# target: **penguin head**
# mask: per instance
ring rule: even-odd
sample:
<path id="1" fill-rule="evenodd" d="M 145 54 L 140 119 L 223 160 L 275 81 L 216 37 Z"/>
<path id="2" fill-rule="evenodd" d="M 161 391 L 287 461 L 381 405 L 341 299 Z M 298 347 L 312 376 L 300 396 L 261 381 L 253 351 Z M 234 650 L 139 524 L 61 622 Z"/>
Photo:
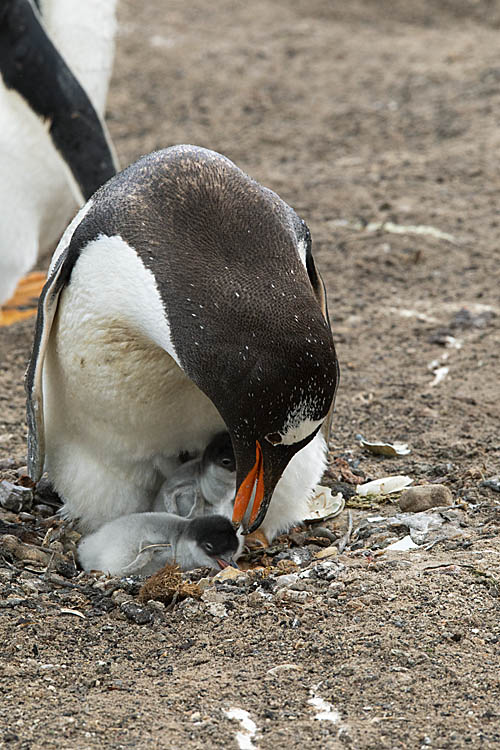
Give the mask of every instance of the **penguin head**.
<path id="1" fill-rule="evenodd" d="M 244 534 L 254 531 L 263 521 L 277 483 L 291 459 L 315 437 L 327 416 L 335 394 L 337 379 L 336 363 L 332 358 L 332 349 L 328 344 L 329 335 L 325 334 L 324 341 L 318 336 L 315 344 L 297 348 L 290 343 L 281 357 L 270 353 L 265 362 L 261 352 L 258 368 L 246 376 L 243 387 L 235 388 L 235 397 L 231 407 L 220 403 L 219 408 L 230 432 L 237 464 L 236 493 L 233 516 L 235 527 L 244 522 Z"/>
<path id="2" fill-rule="evenodd" d="M 233 564 L 233 560 L 240 548 L 240 542 L 232 524 L 227 517 L 218 515 L 196 517 L 190 520 L 184 533 L 185 545 L 191 549 L 193 557 L 197 562 L 197 566 L 207 566 L 219 569 Z"/>
<path id="3" fill-rule="evenodd" d="M 202 461 L 202 471 L 207 471 L 209 466 L 213 465 L 230 473 L 235 472 L 236 468 L 235 458 L 231 439 L 228 432 L 221 432 L 214 437 L 208 445 L 203 454 Z"/>

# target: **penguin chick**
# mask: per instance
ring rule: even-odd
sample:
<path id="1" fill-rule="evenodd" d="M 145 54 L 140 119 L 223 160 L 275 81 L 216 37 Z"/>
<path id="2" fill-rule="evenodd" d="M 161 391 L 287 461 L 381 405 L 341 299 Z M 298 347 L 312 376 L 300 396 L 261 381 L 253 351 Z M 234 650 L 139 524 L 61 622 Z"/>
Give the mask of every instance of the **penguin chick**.
<path id="1" fill-rule="evenodd" d="M 183 463 L 163 484 L 155 500 L 152 510 L 159 512 L 163 511 L 180 515 L 187 518 L 214 513 L 218 513 L 232 517 L 232 504 L 236 488 L 236 463 L 230 437 L 227 432 L 221 432 L 215 436 L 206 448 L 202 456 Z"/>
<path id="2" fill-rule="evenodd" d="M 104 524 L 99 530 L 83 538 L 78 545 L 78 558 L 83 570 L 101 570 L 114 575 L 151 575 L 168 563 L 177 563 L 184 571 L 200 567 L 210 567 L 216 569 L 227 567 L 240 552 L 241 544 L 228 518 L 216 515 L 187 519 L 168 513 L 133 513 Z"/>
<path id="3" fill-rule="evenodd" d="M 232 518 L 236 486 L 235 459 L 229 433 L 221 432 L 209 443 L 202 456 L 183 463 L 163 484 L 151 510 L 175 513 L 188 518 L 215 513 Z M 260 539 L 270 543 L 278 534 L 287 532 L 290 528 L 309 516 L 309 500 L 314 491 L 314 487 L 326 468 L 326 449 L 324 437 L 320 432 L 305 448 L 293 457 L 287 469 L 277 484 L 268 512 L 260 530 Z"/>

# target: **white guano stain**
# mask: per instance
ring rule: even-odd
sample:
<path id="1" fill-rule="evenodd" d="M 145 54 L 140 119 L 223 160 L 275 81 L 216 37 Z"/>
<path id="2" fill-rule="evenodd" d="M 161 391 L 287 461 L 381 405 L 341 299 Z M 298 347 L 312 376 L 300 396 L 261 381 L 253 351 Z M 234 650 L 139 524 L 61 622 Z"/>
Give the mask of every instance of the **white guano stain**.
<path id="1" fill-rule="evenodd" d="M 316 695 L 314 689 L 310 691 L 312 696 L 307 702 L 317 710 L 315 718 L 316 720 L 325 721 L 329 721 L 336 724 L 340 722 L 340 713 L 328 702 Z"/>
<path id="2" fill-rule="evenodd" d="M 230 719 L 239 721 L 241 725 L 242 731 L 237 732 L 236 739 L 240 750 L 258 750 L 252 741 L 257 731 L 257 727 L 254 721 L 250 717 L 248 712 L 239 708 L 231 708 L 225 711 L 226 716 Z"/>
<path id="3" fill-rule="evenodd" d="M 440 383 L 449 373 L 449 367 L 445 366 L 442 366 L 437 368 L 434 372 L 434 378 L 431 382 L 429 386 L 434 387 Z"/>

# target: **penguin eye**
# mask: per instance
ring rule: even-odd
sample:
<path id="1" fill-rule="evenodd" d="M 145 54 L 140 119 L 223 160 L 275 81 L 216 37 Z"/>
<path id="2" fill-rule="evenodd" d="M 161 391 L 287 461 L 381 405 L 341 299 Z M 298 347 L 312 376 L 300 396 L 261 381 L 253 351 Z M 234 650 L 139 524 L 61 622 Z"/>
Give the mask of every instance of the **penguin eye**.
<path id="1" fill-rule="evenodd" d="M 204 542 L 202 546 L 205 551 L 210 554 L 213 552 L 213 547 L 212 543 L 208 542 Z"/>
<path id="2" fill-rule="evenodd" d="M 226 467 L 231 466 L 232 462 L 232 460 L 231 459 L 226 457 L 227 458 L 223 458 L 221 461 L 222 466 Z"/>
<path id="3" fill-rule="evenodd" d="M 265 439 L 273 445 L 276 445 L 282 442 L 282 437 L 279 432 L 273 432 L 275 433 L 270 433 L 264 437 L 266 438 Z"/>

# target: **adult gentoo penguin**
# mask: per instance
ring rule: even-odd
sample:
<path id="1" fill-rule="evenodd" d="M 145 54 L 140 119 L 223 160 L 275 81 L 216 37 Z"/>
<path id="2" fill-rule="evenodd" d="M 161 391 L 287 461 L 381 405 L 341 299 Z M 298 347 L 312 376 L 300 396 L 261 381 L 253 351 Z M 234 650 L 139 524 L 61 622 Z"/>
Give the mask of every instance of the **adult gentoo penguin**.
<path id="1" fill-rule="evenodd" d="M 69 0 L 3 0 L 0 4 L 0 200 L 2 215 L 0 226 L 0 305 L 11 296 L 19 279 L 30 269 L 40 255 L 53 250 L 72 214 L 117 170 L 117 162 L 102 118 L 113 58 L 116 0 L 86 0 L 82 3 Z"/>
<path id="2" fill-rule="evenodd" d="M 233 522 L 248 532 L 261 526 L 268 538 L 302 516 L 307 498 L 325 468 L 325 440 L 320 430 L 332 406 L 338 379 L 338 365 L 327 316 L 323 286 L 313 261 L 308 228 L 282 199 L 250 178 L 224 156 L 195 146 L 177 146 L 145 156 L 109 181 L 88 202 L 67 229 L 53 257 L 48 281 L 40 298 L 34 347 L 27 375 L 30 475 L 38 480 L 45 464 L 56 490 L 65 500 L 64 512 L 88 531 L 122 515 L 150 509 L 163 478 L 176 466 L 179 452 L 200 453 L 220 429 L 229 430 L 237 466 Z M 269 508 L 276 485 L 284 473 L 273 502 Z"/>

